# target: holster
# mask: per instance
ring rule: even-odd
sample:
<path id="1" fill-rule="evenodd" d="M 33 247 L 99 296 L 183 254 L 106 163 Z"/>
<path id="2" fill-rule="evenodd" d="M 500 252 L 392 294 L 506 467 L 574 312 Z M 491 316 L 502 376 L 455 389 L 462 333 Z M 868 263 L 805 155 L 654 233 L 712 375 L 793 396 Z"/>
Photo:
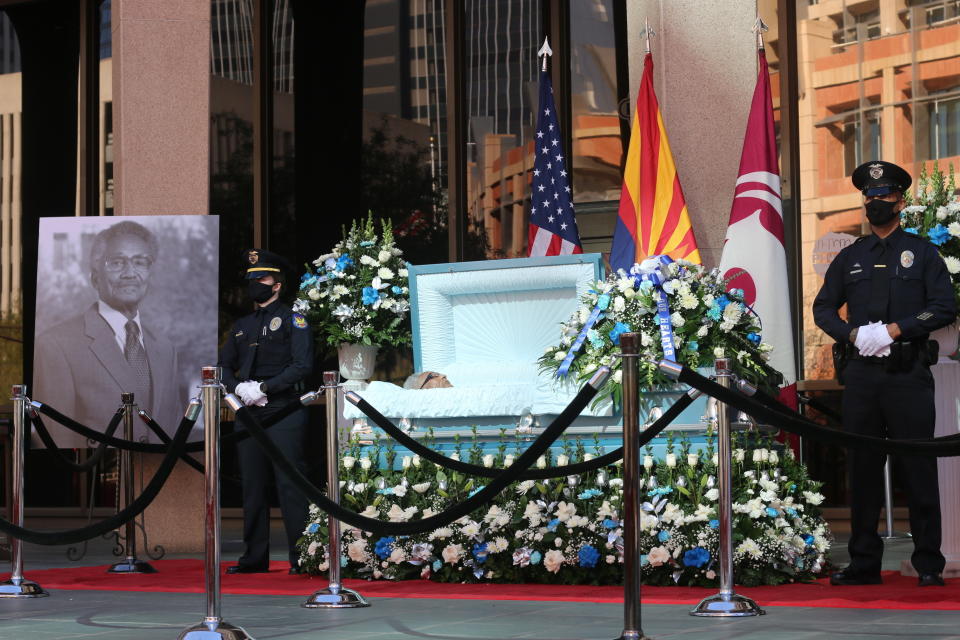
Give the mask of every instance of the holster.
<path id="1" fill-rule="evenodd" d="M 837 342 L 832 345 L 832 355 L 836 378 L 840 384 L 844 384 L 843 372 L 848 361 L 848 353 L 847 344 Z"/>

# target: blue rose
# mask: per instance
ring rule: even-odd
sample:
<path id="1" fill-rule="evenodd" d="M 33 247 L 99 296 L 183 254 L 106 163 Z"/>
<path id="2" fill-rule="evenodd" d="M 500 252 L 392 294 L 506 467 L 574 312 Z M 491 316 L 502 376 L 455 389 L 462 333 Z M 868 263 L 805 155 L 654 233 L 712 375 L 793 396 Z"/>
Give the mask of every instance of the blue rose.
<path id="1" fill-rule="evenodd" d="M 311 523 L 308 527 L 307 532 L 311 534 L 318 532 L 321 526 L 317 523 Z"/>
<path id="2" fill-rule="evenodd" d="M 364 305 L 371 305 L 379 299 L 379 292 L 375 288 L 367 286 L 362 289 L 362 301 Z"/>
<path id="3" fill-rule="evenodd" d="M 803 538 L 804 542 L 808 545 L 812 545 L 815 541 L 815 537 L 811 534 L 807 534 L 803 536 Z"/>
<path id="4" fill-rule="evenodd" d="M 665 530 L 661 530 L 658 534 L 658 538 L 659 542 L 664 543 L 668 541 L 671 537 L 671 534 Z"/>
<path id="5" fill-rule="evenodd" d="M 533 551 L 530 556 L 530 565 L 536 565 L 540 563 L 542 559 L 542 554 L 538 551 Z"/>
<path id="6" fill-rule="evenodd" d="M 391 292 L 395 295 L 399 295 L 403 293 L 403 291 L 401 287 L 395 285 L 391 287 Z"/>
<path id="7" fill-rule="evenodd" d="M 754 332 L 749 332 L 746 337 L 751 342 L 756 345 L 760 344 L 761 339 L 760 335 Z"/>
<path id="8" fill-rule="evenodd" d="M 612 330 L 608 334 L 613 344 L 619 346 L 619 339 L 621 334 L 629 332 L 631 331 L 630 325 L 625 323 L 617 322 Z"/>
<path id="9" fill-rule="evenodd" d="M 486 543 L 479 543 L 473 545 L 472 553 L 474 557 L 477 564 L 483 564 L 487 558 L 488 554 L 487 545 Z"/>
<path id="10" fill-rule="evenodd" d="M 928 237 L 932 243 L 940 247 L 952 237 L 948 229 L 941 224 L 938 223 L 937 225 L 928 231 Z"/>
<path id="11" fill-rule="evenodd" d="M 388 537 L 384 537 L 377 540 L 374 550 L 377 557 L 383 560 L 389 557 L 392 551 L 393 545 L 396 539 L 392 536 Z"/>
<path id="12" fill-rule="evenodd" d="M 721 310 L 721 311 L 725 309 L 731 302 L 726 295 L 722 295 L 717 297 L 715 301 Z"/>
<path id="13" fill-rule="evenodd" d="M 717 519 L 711 519 L 708 524 L 710 528 L 714 529 L 718 529 L 719 527 L 719 520 Z"/>
<path id="14" fill-rule="evenodd" d="M 613 529 L 619 526 L 619 522 L 613 520 L 609 518 L 605 518 L 602 523 L 602 526 L 607 529 Z"/>
<path id="15" fill-rule="evenodd" d="M 683 556 L 683 565 L 688 566 L 700 568 L 704 566 L 710 561 L 710 553 L 704 548 L 698 546 L 686 551 Z"/>
<path id="16" fill-rule="evenodd" d="M 591 568 L 595 567 L 600 557 L 600 554 L 597 549 L 590 545 L 585 545 L 579 549 L 578 555 L 579 561 L 579 566 L 586 568 Z"/>

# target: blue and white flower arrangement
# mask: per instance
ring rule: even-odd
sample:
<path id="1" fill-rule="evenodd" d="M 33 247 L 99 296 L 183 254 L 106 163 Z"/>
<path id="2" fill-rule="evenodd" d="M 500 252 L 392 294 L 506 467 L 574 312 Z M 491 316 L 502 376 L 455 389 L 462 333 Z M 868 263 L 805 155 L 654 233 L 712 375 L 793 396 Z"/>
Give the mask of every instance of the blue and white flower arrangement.
<path id="1" fill-rule="evenodd" d="M 939 251 L 945 262 L 952 281 L 958 305 L 960 305 L 960 196 L 954 195 L 956 187 L 953 166 L 949 165 L 948 175 L 944 174 L 936 163 L 928 176 L 925 166 L 918 178 L 914 194 L 906 194 L 907 205 L 901 213 L 901 224 L 906 232 L 924 237 L 937 246 Z"/>
<path id="2" fill-rule="evenodd" d="M 354 221 L 343 240 L 336 244 L 331 252 L 316 259 L 301 278 L 298 297 L 293 306 L 294 311 L 304 314 L 311 323 L 320 344 L 336 346 L 342 343 L 397 346 L 410 344 L 408 272 L 401 251 L 396 245 L 389 220 L 381 220 L 381 234 L 377 233 L 373 217 L 370 213 L 364 222 Z"/>
<path id="3" fill-rule="evenodd" d="M 623 579 L 622 502 L 622 466 L 616 464 L 591 473 L 548 480 L 525 480 L 509 486 L 491 503 L 449 525 L 424 534 L 382 537 L 344 526 L 340 561 L 345 577 L 398 580 L 419 578 L 447 582 L 530 582 L 580 584 L 621 584 Z M 752 585 L 811 580 L 826 569 L 825 555 L 833 539 L 819 509 L 823 496 L 789 449 L 780 452 L 768 438 L 736 433 L 733 456 L 735 574 L 738 583 Z M 648 449 L 643 461 L 643 497 L 640 538 L 643 581 L 648 584 L 717 586 L 718 582 L 718 527 L 715 441 L 711 438 L 698 454 L 686 440 L 677 445 L 670 437 L 663 460 L 655 460 Z M 377 443 L 371 447 L 349 446 L 340 462 L 342 503 L 366 516 L 387 521 L 406 521 L 429 517 L 465 499 L 483 480 L 444 470 L 413 455 L 397 461 L 392 449 Z M 328 569 L 326 515 L 313 505 L 299 545 L 301 566 L 310 574 L 320 574 Z M 511 465 L 523 443 L 516 441 L 512 453 L 505 438 L 493 460 L 484 460 L 481 446 L 457 450 L 456 457 L 499 468 Z M 537 467 L 560 465 L 592 459 L 582 441 L 567 441 L 555 460 L 549 452 Z M 384 456 L 388 463 L 385 470 L 372 462 Z"/>

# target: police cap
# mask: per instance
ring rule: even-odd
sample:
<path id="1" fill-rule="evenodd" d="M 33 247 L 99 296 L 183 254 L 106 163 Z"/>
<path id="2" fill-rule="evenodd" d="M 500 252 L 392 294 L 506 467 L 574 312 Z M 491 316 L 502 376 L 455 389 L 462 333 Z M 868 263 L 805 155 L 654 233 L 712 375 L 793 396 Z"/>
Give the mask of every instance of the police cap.
<path id="1" fill-rule="evenodd" d="M 851 177 L 853 185 L 866 196 L 880 196 L 897 192 L 902 193 L 908 190 L 912 182 L 911 176 L 902 168 L 895 164 L 879 160 L 863 163 L 854 170 Z"/>
<path id="2" fill-rule="evenodd" d="M 286 272 L 293 271 L 288 261 L 281 256 L 266 250 L 253 248 L 246 251 L 244 256 L 247 267 L 245 277 L 247 279 L 255 279 L 269 275 L 278 276 Z"/>

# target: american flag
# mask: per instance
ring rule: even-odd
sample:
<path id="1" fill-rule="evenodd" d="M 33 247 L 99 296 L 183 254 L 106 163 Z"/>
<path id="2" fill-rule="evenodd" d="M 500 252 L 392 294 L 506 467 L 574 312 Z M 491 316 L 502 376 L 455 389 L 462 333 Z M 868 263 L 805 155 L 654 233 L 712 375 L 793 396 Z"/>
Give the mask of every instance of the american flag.
<path id="1" fill-rule="evenodd" d="M 543 70 L 540 77 L 538 118 L 534 141 L 535 159 L 531 188 L 531 202 L 528 241 L 528 256 L 566 255 L 583 253 L 574 213 L 573 197 L 556 113 L 550 76 Z"/>

